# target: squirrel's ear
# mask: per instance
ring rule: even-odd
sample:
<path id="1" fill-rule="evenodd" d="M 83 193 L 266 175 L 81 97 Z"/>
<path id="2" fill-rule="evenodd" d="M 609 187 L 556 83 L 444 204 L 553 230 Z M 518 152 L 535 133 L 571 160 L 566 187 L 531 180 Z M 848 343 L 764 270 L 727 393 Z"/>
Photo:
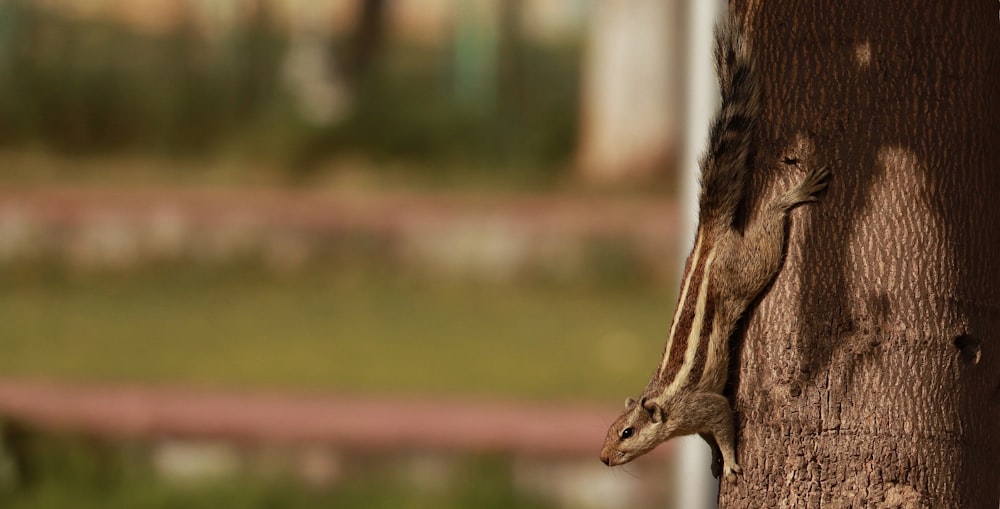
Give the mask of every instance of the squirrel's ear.
<path id="1" fill-rule="evenodd" d="M 640 402 L 643 408 L 649 413 L 651 420 L 655 423 L 659 423 L 663 421 L 663 411 L 661 406 L 654 401 L 652 401 L 644 397 Z"/>
<path id="2" fill-rule="evenodd" d="M 636 404 L 636 400 L 630 397 L 628 397 L 625 402 L 625 408 L 627 409 L 631 407 Z"/>

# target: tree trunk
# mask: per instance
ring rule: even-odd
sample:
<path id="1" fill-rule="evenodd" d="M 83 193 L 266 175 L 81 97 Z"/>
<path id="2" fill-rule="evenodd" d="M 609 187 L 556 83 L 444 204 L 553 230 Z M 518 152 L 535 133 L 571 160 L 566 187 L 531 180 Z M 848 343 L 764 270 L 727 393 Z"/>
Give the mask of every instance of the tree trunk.
<path id="1" fill-rule="evenodd" d="M 763 83 L 762 127 L 748 211 L 756 210 L 767 195 L 789 186 L 808 166 L 828 166 L 833 175 L 829 190 L 818 203 L 794 210 L 785 266 L 768 293 L 749 314 L 734 368 L 739 460 L 745 475 L 734 484 L 722 484 L 719 505 L 724 508 L 844 507 L 997 508 L 1000 497 L 1000 207 L 1000 86 L 998 4 L 994 1 L 929 2 L 842 0 L 735 1 L 732 14 L 744 19 Z"/>

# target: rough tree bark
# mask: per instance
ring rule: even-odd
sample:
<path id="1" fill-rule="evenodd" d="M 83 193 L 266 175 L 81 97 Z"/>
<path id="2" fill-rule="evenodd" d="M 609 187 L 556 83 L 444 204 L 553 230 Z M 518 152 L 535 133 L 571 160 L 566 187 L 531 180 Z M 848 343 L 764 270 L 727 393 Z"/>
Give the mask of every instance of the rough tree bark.
<path id="1" fill-rule="evenodd" d="M 734 0 L 731 14 L 742 17 L 758 59 L 764 94 L 762 130 L 748 212 L 757 209 L 763 198 L 801 177 L 803 168 L 826 164 L 834 174 L 829 190 L 819 203 L 794 210 L 785 267 L 771 289 L 749 315 L 733 368 L 738 432 L 738 458 L 745 475 L 735 484 L 722 483 L 721 508 L 846 507 L 997 508 L 1000 497 L 1000 175 L 1000 158 L 1000 29 L 996 1 L 918 2 L 895 0 L 793 0 L 778 2 Z"/>

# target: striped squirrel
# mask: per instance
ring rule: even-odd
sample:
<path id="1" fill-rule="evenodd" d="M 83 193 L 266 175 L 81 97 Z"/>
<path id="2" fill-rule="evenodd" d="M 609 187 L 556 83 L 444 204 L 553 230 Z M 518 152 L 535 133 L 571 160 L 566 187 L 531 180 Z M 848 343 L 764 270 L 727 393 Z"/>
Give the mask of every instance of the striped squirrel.
<path id="1" fill-rule="evenodd" d="M 721 91 L 721 108 L 711 125 L 708 151 L 699 163 L 702 169 L 698 227 L 693 249 L 686 261 L 679 299 L 659 366 L 638 401 L 629 397 L 624 411 L 609 428 L 600 457 L 609 466 L 623 465 L 673 437 L 697 433 L 712 447 L 712 473 L 718 478 L 723 472 L 730 482 L 742 471 L 735 459 L 733 418 L 728 401 L 721 393 L 726 383 L 729 366 L 729 339 L 745 310 L 773 280 L 781 266 L 786 239 L 787 212 L 799 204 L 816 201 L 816 194 L 826 187 L 827 169 L 812 169 L 796 187 L 772 199 L 740 232 L 736 225 L 736 215 L 747 187 L 758 114 L 760 93 L 750 49 L 736 17 L 717 26 L 715 56 Z"/>

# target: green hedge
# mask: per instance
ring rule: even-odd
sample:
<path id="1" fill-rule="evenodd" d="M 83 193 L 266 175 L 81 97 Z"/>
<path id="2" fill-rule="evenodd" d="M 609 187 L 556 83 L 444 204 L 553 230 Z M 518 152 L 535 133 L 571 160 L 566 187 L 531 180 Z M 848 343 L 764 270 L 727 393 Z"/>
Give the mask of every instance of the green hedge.
<path id="1" fill-rule="evenodd" d="M 506 172 L 530 172 L 549 178 L 568 162 L 575 136 L 579 48 L 574 42 L 557 47 L 536 45 L 517 37 L 501 46 L 492 92 L 458 99 L 456 48 L 416 45 L 389 38 L 380 56 L 364 75 L 353 78 L 354 99 L 349 116 L 337 125 L 321 128 L 308 125 L 298 115 L 280 76 L 288 41 L 267 9 L 257 9 L 226 33 L 209 37 L 192 20 L 165 34 L 143 33 L 108 20 L 69 17 L 34 7 L 30 0 L 0 0 L 0 148 L 39 147 L 72 156 L 124 152 L 171 156 L 238 156 L 272 161 L 295 177 L 314 170 L 320 162 L 342 155 L 392 161 L 419 172 L 446 173 L 455 169 L 503 178 Z M 331 42 L 331 55 L 346 55 L 351 47 L 344 36 Z"/>

